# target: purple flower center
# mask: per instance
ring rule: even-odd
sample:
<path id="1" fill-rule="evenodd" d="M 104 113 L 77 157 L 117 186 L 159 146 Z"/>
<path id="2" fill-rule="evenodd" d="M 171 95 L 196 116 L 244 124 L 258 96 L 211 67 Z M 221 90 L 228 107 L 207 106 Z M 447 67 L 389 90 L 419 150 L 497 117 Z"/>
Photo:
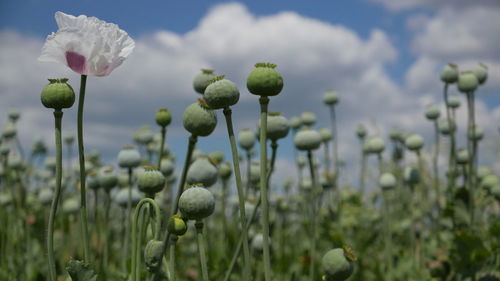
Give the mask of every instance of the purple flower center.
<path id="1" fill-rule="evenodd" d="M 66 51 L 66 53 L 65 54 L 68 66 L 74 71 L 80 74 L 87 74 L 85 73 L 86 67 L 86 61 L 85 57 L 75 52 L 70 51 Z"/>

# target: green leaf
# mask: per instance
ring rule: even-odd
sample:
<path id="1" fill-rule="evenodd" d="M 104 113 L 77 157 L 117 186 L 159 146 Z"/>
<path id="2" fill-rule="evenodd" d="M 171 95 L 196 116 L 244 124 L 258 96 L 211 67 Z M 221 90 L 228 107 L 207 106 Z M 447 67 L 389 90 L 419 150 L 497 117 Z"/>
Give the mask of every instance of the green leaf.
<path id="1" fill-rule="evenodd" d="M 97 281 L 97 275 L 91 267 L 87 264 L 81 261 L 71 259 L 68 263 L 68 265 L 66 269 L 71 277 L 72 281 Z"/>

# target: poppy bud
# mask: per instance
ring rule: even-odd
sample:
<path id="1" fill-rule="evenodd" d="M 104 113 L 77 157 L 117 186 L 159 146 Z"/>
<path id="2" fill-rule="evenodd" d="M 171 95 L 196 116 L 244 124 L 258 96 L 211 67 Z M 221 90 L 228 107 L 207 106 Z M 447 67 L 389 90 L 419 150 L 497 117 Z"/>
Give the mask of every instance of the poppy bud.
<path id="1" fill-rule="evenodd" d="M 254 65 L 256 68 L 248 75 L 247 80 L 247 87 L 250 93 L 255 95 L 266 96 L 274 96 L 278 95 L 281 91 L 283 87 L 283 79 L 279 72 L 275 70 L 276 65 L 269 63 L 258 63 Z"/>

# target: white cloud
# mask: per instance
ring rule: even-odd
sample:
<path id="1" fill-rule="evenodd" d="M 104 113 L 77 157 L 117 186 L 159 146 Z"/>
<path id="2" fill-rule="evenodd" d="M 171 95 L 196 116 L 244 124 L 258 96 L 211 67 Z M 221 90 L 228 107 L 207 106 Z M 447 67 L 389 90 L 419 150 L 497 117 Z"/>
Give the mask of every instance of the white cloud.
<path id="1" fill-rule="evenodd" d="M 500 3 L 496 0 L 475 0 L 473 1 L 467 0 L 410 0 L 372 0 L 373 2 L 380 3 L 390 10 L 395 11 L 408 10 L 418 8 L 424 8 L 432 10 L 447 7 L 466 8 L 472 6 L 494 6 L 498 7 Z"/>

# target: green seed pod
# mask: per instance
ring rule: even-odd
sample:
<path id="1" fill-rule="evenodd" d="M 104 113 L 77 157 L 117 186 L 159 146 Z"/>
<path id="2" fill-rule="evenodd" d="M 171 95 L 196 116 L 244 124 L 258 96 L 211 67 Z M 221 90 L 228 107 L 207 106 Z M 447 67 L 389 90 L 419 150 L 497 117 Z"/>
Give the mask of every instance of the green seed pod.
<path id="1" fill-rule="evenodd" d="M 255 144 L 256 140 L 256 136 L 254 132 L 247 128 L 240 130 L 238 137 L 239 146 L 246 150 L 248 150 L 252 149 Z"/>
<path id="2" fill-rule="evenodd" d="M 424 141 L 422 137 L 420 135 L 416 134 L 411 134 L 413 135 L 408 136 L 405 141 L 405 145 L 409 150 L 416 151 L 420 150 L 423 146 L 424 145 Z"/>
<path id="3" fill-rule="evenodd" d="M 144 260 L 148 271 L 151 272 L 155 272 L 160 268 L 161 264 L 160 262 L 162 258 L 162 254 L 163 242 L 158 240 L 150 240 L 146 245 L 144 251 Z"/>
<path id="4" fill-rule="evenodd" d="M 209 154 L 209 158 L 214 162 L 214 164 L 218 165 L 224 161 L 225 160 L 224 153 L 221 151 L 215 151 Z"/>
<path id="5" fill-rule="evenodd" d="M 479 82 L 475 74 L 471 71 L 467 71 L 465 72 L 461 72 L 459 76 L 457 86 L 458 86 L 458 90 L 463 93 L 471 93 L 475 91 L 477 89 Z"/>
<path id="6" fill-rule="evenodd" d="M 320 128 L 318 131 L 321 137 L 322 142 L 328 142 L 332 139 L 332 135 L 329 129 L 325 128 Z"/>
<path id="7" fill-rule="evenodd" d="M 66 78 L 59 79 L 48 79 L 50 83 L 42 90 L 41 95 L 41 102 L 46 108 L 50 108 L 58 110 L 65 108 L 70 108 L 74 104 L 75 100 L 75 94 L 72 87 L 67 83 L 68 79 Z"/>
<path id="8" fill-rule="evenodd" d="M 453 132 L 455 131 L 456 127 L 454 122 L 446 119 L 444 119 L 440 121 L 438 125 L 440 133 L 444 135 L 449 135 Z"/>
<path id="9" fill-rule="evenodd" d="M 447 104 L 450 108 L 455 109 L 459 108 L 461 104 L 460 98 L 456 95 L 450 95 L 447 100 Z"/>
<path id="10" fill-rule="evenodd" d="M 262 254 L 263 252 L 263 236 L 261 233 L 257 233 L 253 238 L 251 242 L 251 247 L 253 251 L 257 254 Z"/>
<path id="11" fill-rule="evenodd" d="M 184 235 L 187 231 L 187 225 L 185 221 L 179 216 L 177 215 L 173 215 L 169 220 L 167 226 L 168 232 L 174 234 L 178 236 L 180 236 Z"/>
<path id="12" fill-rule="evenodd" d="M 472 69 L 472 71 L 477 78 L 479 84 L 483 84 L 487 79 L 488 75 L 488 68 L 485 64 L 479 63 L 476 67 Z"/>
<path id="13" fill-rule="evenodd" d="M 116 203 L 122 208 L 127 208 L 128 204 L 129 193 L 130 187 L 126 187 L 121 189 L 115 194 L 113 198 Z M 131 199 L 132 207 L 136 206 L 142 198 L 142 195 L 138 192 L 136 188 L 132 188 L 131 193 Z"/>
<path id="14" fill-rule="evenodd" d="M 269 112 L 267 116 L 267 138 L 272 141 L 276 141 L 280 139 L 284 138 L 288 135 L 289 129 L 289 123 L 287 119 L 279 113 L 277 112 Z M 260 127 L 260 122 L 259 120 L 258 127 L 259 129 Z"/>
<path id="15" fill-rule="evenodd" d="M 356 131 L 356 135 L 359 137 L 357 138 L 364 139 L 367 133 L 366 127 L 362 124 L 358 124 L 357 127 Z"/>
<path id="16" fill-rule="evenodd" d="M 139 166 L 141 161 L 141 157 L 139 151 L 133 147 L 131 146 L 127 146 L 122 148 L 118 154 L 118 163 L 121 168 L 134 168 Z"/>
<path id="17" fill-rule="evenodd" d="M 7 122 L 4 126 L 3 131 L 2 129 L 2 134 L 3 138 L 8 139 L 15 137 L 17 133 L 17 130 L 14 123 L 10 122 Z"/>
<path id="18" fill-rule="evenodd" d="M 169 112 L 167 108 L 160 108 L 157 112 L 155 116 L 155 120 L 156 122 L 160 127 L 164 127 L 168 126 L 171 122 L 172 117 L 170 112 Z"/>
<path id="19" fill-rule="evenodd" d="M 477 177 L 482 180 L 482 179 L 488 175 L 492 174 L 493 172 L 490 166 L 484 165 L 483 165 L 479 167 L 477 171 Z"/>
<path id="20" fill-rule="evenodd" d="M 323 102 L 327 105 L 335 105 L 338 103 L 339 99 L 339 97 L 336 91 L 330 89 L 326 91 L 323 97 Z"/>
<path id="21" fill-rule="evenodd" d="M 302 122 L 300 118 L 301 117 L 296 116 L 292 116 L 290 119 L 290 126 L 291 128 L 296 130 L 300 128 L 302 124 Z"/>
<path id="22" fill-rule="evenodd" d="M 323 280 L 328 281 L 341 281 L 345 280 L 351 276 L 353 272 L 354 268 L 353 261 L 356 259 L 352 257 L 344 249 L 340 248 L 336 248 L 329 251 L 324 255 L 321 262 L 322 268 L 324 275 Z"/>
<path id="23" fill-rule="evenodd" d="M 184 191 L 181 195 L 179 201 L 179 209 L 183 217 L 184 218 L 192 220 L 200 220 L 205 218 L 209 216 L 213 213 L 215 206 L 215 199 L 212 193 L 207 189 L 202 186 L 192 186 Z"/>
<path id="24" fill-rule="evenodd" d="M 135 131 L 133 135 L 133 140 L 137 143 L 141 145 L 146 145 L 153 141 L 154 135 L 150 126 L 149 125 L 145 125 Z"/>
<path id="25" fill-rule="evenodd" d="M 321 136 L 317 131 L 305 128 L 297 132 L 294 138 L 294 143 L 297 149 L 300 150 L 306 150 L 306 151 L 318 149 L 321 143 Z"/>
<path id="26" fill-rule="evenodd" d="M 35 138 L 31 151 L 32 151 L 32 154 L 45 154 L 47 151 L 47 147 L 44 141 L 41 137 L 39 137 L 39 136 Z M 2 152 L 0 147 L 0 149 L 0 155 Z"/>
<path id="27" fill-rule="evenodd" d="M 249 92 L 255 95 L 264 96 L 274 96 L 278 95 L 281 91 L 283 87 L 283 79 L 279 72 L 275 70 L 276 65 L 269 63 L 258 63 L 254 65 L 256 68 L 248 75 L 247 80 L 247 88 Z"/>
<path id="28" fill-rule="evenodd" d="M 62 212 L 68 215 L 74 215 L 78 213 L 80 209 L 80 201 L 78 198 L 74 197 L 70 197 L 64 201 L 62 205 Z"/>
<path id="29" fill-rule="evenodd" d="M 112 166 L 108 165 L 101 168 L 98 173 L 97 176 L 99 182 L 99 186 L 103 188 L 104 188 L 104 190 L 108 192 L 116 186 L 118 182 L 118 178 L 115 170 Z"/>
<path id="30" fill-rule="evenodd" d="M 47 187 L 40 189 L 40 191 L 38 193 L 38 200 L 41 204 L 46 206 L 50 204 L 51 204 L 54 194 L 54 193 L 51 188 Z"/>
<path id="31" fill-rule="evenodd" d="M 445 83 L 451 84 L 456 82 L 458 79 L 459 74 L 458 69 L 456 64 L 448 63 L 450 64 L 445 65 L 440 75 L 441 77 L 441 81 L 443 81 Z"/>
<path id="32" fill-rule="evenodd" d="M 327 172 L 325 172 L 321 178 L 320 181 L 320 183 L 324 190 L 325 189 L 329 189 L 333 187 L 333 181 L 335 177 L 335 175 L 331 173 Z"/>
<path id="33" fill-rule="evenodd" d="M 166 178 L 167 178 L 172 175 L 175 169 L 175 168 L 174 164 L 170 158 L 162 158 L 161 162 L 161 166 L 160 170 Z"/>
<path id="34" fill-rule="evenodd" d="M 406 166 L 404 172 L 404 181 L 410 184 L 418 184 L 420 181 L 420 175 L 419 171 L 415 168 L 410 166 Z"/>
<path id="35" fill-rule="evenodd" d="M 439 118 L 440 116 L 440 112 L 439 107 L 433 104 L 429 105 L 428 105 L 425 110 L 425 115 L 427 119 L 431 120 L 435 120 Z"/>
<path id="36" fill-rule="evenodd" d="M 394 175 L 391 173 L 386 172 L 381 175 L 379 179 L 379 183 L 380 187 L 384 190 L 390 190 L 396 187 L 397 183 L 397 181 Z"/>
<path id="37" fill-rule="evenodd" d="M 462 148 L 457 150 L 456 159 L 458 164 L 463 165 L 467 164 L 469 161 L 469 155 L 467 150 Z"/>
<path id="38" fill-rule="evenodd" d="M 206 187 L 209 187 L 216 183 L 218 175 L 217 169 L 213 163 L 206 157 L 200 157 L 194 161 L 190 166 L 188 170 L 187 177 L 187 184 L 191 185 L 194 184 L 201 184 Z"/>
<path id="39" fill-rule="evenodd" d="M 260 178 L 260 164 L 258 163 L 252 162 L 250 168 L 250 180 L 251 184 L 255 186 L 255 185 L 259 184 Z"/>
<path id="40" fill-rule="evenodd" d="M 491 174 L 489 175 L 488 175 L 481 180 L 481 187 L 487 190 L 491 190 L 493 187 L 499 183 L 498 177 L 496 175 L 492 174 Z"/>
<path id="41" fill-rule="evenodd" d="M 18 109 L 16 108 L 9 108 L 8 113 L 8 117 L 11 122 L 15 123 L 20 117 L 20 113 Z"/>
<path id="42" fill-rule="evenodd" d="M 13 202 L 11 193 L 7 193 L 4 192 L 0 193 L 0 206 L 7 206 L 11 204 Z"/>
<path id="43" fill-rule="evenodd" d="M 240 94 L 236 84 L 231 81 L 223 78 L 225 76 L 218 76 L 209 81 L 210 83 L 206 88 L 204 94 L 204 99 L 211 109 L 221 109 L 229 107 L 237 103 L 239 99 Z"/>
<path id="44" fill-rule="evenodd" d="M 87 187 L 93 190 L 100 188 L 100 185 L 99 180 L 97 174 L 98 173 L 93 170 L 89 172 L 86 178 L 86 183 Z"/>
<path id="45" fill-rule="evenodd" d="M 49 169 L 50 170 L 55 170 L 56 162 L 56 158 L 53 156 L 49 156 L 45 158 L 44 164 L 45 168 Z"/>
<path id="46" fill-rule="evenodd" d="M 303 125 L 307 126 L 311 126 L 315 124 L 317 119 L 316 120 L 316 116 L 313 112 L 309 112 L 307 111 L 301 113 L 300 117 L 302 124 Z"/>
<path id="47" fill-rule="evenodd" d="M 303 155 L 299 155 L 298 157 L 297 155 L 296 161 L 299 167 L 302 168 L 304 167 L 306 163 L 306 159 Z"/>
<path id="48" fill-rule="evenodd" d="M 300 187 L 304 190 L 312 190 L 313 187 L 311 178 L 305 177 L 302 180 L 301 184 L 300 182 Z"/>
<path id="49" fill-rule="evenodd" d="M 208 69 L 201 69 L 201 73 L 197 74 L 194 79 L 193 84 L 194 90 L 198 93 L 203 95 L 208 85 L 211 84 L 208 82 L 216 76 L 213 74 L 214 70 Z"/>
<path id="50" fill-rule="evenodd" d="M 482 140 L 484 136 L 484 132 L 482 128 L 477 125 L 476 124 L 473 128 L 472 132 L 468 132 L 468 138 L 471 140 L 478 141 Z"/>
<path id="51" fill-rule="evenodd" d="M 231 177 L 232 173 L 231 165 L 227 162 L 224 162 L 220 164 L 218 168 L 218 172 L 220 176 L 223 180 L 227 180 Z"/>
<path id="52" fill-rule="evenodd" d="M 203 99 L 199 99 L 199 103 L 194 103 L 188 106 L 185 110 L 183 114 L 183 124 L 185 129 L 193 135 L 198 136 L 207 136 L 211 134 L 214 130 L 217 124 L 217 119 L 214 111 L 210 109 L 206 103 Z"/>
<path id="53" fill-rule="evenodd" d="M 144 172 L 139 174 L 137 178 L 137 185 L 140 191 L 150 195 L 160 192 L 163 188 L 165 184 L 165 178 L 161 172 L 155 168 L 149 167 L 145 167 Z"/>
<path id="54" fill-rule="evenodd" d="M 385 148 L 385 143 L 383 139 L 379 137 L 371 137 L 371 138 L 367 140 L 367 148 L 366 148 L 368 153 L 378 154 L 383 152 Z"/>

